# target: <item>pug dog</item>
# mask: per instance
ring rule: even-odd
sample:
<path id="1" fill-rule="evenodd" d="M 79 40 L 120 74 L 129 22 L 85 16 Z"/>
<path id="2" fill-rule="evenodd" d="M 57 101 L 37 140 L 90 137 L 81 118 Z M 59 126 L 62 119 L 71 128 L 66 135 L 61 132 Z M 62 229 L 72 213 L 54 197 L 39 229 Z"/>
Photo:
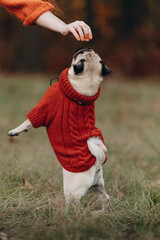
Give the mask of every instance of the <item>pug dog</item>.
<path id="1" fill-rule="evenodd" d="M 100 84 L 105 76 L 106 76 L 112 72 L 105 64 L 99 56 L 99 55 L 89 48 L 83 48 L 77 50 L 72 59 L 71 67 L 64 70 L 61 74 L 59 81 L 51 86 L 40 101 L 27 115 L 27 120 L 16 128 L 9 131 L 8 136 L 18 136 L 21 132 L 26 132 L 33 127 L 37 128 L 45 125 L 50 142 L 63 170 L 63 186 L 66 203 L 79 203 L 82 196 L 84 196 L 88 189 L 92 188 L 102 203 L 102 208 L 105 209 L 106 204 L 109 200 L 109 196 L 106 192 L 104 186 L 103 171 L 102 167 L 106 160 L 106 153 L 107 151 L 101 131 L 95 126 L 95 105 L 94 103 L 99 96 L 100 92 Z"/>

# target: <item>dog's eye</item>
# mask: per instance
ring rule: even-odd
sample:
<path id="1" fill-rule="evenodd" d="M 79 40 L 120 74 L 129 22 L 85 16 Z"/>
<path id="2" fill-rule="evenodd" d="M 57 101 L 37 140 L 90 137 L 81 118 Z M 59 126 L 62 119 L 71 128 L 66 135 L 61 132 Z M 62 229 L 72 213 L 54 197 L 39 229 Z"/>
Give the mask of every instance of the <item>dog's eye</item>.
<path id="1" fill-rule="evenodd" d="M 105 64 L 103 61 L 100 61 L 100 62 L 102 65 L 101 75 L 104 76 L 106 76 L 112 72 Z"/>
<path id="2" fill-rule="evenodd" d="M 77 75 L 82 72 L 83 72 L 84 68 L 84 65 L 85 59 L 81 59 L 80 61 L 73 66 L 75 74 Z"/>

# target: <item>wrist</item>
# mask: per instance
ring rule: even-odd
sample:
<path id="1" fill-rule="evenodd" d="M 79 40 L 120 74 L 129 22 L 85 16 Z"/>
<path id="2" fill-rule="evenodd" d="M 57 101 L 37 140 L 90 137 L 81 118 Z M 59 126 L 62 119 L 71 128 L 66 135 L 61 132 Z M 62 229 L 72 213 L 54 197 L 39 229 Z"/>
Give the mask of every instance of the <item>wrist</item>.
<path id="1" fill-rule="evenodd" d="M 61 35 L 66 35 L 68 31 L 68 25 L 63 22 L 59 27 L 59 33 L 63 34 Z"/>

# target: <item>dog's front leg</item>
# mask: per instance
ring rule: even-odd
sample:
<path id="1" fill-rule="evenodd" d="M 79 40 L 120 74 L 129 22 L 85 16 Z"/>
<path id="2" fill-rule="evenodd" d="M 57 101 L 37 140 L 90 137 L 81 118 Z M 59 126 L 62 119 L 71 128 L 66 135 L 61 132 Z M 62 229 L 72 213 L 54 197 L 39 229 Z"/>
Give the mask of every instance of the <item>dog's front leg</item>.
<path id="1" fill-rule="evenodd" d="M 8 134 L 10 136 L 18 136 L 20 133 L 25 132 L 26 132 L 33 127 L 33 126 L 29 119 L 26 120 L 26 121 L 16 128 L 9 131 Z"/>
<path id="2" fill-rule="evenodd" d="M 107 153 L 107 149 L 105 145 L 103 144 L 102 140 L 98 137 L 92 137 L 88 139 L 87 142 L 89 150 L 94 157 L 95 155 L 96 161 L 96 165 L 100 165 L 100 167 L 103 163 L 105 159 L 105 154 Z"/>

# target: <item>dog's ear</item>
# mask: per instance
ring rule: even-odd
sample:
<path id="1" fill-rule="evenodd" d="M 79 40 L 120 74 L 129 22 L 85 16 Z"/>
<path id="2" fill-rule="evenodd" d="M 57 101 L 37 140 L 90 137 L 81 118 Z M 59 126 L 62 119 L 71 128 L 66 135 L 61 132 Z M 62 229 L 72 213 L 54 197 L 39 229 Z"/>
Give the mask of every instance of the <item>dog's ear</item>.
<path id="1" fill-rule="evenodd" d="M 112 72 L 105 64 L 103 61 L 100 61 L 100 62 L 102 65 L 102 69 L 101 74 L 102 76 L 106 76 Z"/>
<path id="2" fill-rule="evenodd" d="M 84 68 L 84 64 L 85 60 L 83 59 L 81 60 L 73 66 L 75 74 L 77 75 L 82 72 L 83 72 Z"/>

